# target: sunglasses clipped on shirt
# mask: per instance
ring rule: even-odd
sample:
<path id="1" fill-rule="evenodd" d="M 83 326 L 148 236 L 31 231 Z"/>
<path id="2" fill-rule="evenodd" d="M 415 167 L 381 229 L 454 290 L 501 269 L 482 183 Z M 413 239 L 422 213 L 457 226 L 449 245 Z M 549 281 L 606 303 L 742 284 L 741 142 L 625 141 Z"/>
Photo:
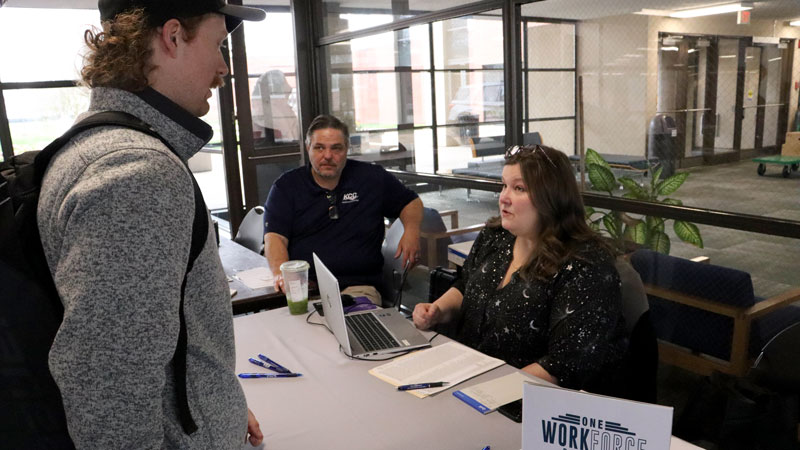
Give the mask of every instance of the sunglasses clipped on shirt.
<path id="1" fill-rule="evenodd" d="M 519 146 L 515 145 L 507 149 L 505 155 L 506 159 L 518 154 L 522 156 L 527 155 L 532 155 L 538 152 L 542 154 L 547 160 L 553 168 L 557 167 L 545 150 L 539 145 L 535 145 Z"/>
<path id="2" fill-rule="evenodd" d="M 337 201 L 335 193 L 330 192 L 325 195 L 328 200 L 329 204 L 328 211 L 328 215 L 331 220 L 335 220 L 339 218 L 338 207 L 337 209 L 336 201 Z"/>

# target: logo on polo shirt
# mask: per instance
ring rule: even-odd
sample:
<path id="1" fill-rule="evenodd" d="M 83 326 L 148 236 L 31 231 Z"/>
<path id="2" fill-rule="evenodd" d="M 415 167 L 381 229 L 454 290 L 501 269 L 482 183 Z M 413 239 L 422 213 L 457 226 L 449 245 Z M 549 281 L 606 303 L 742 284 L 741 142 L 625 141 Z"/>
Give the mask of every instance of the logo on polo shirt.
<path id="1" fill-rule="evenodd" d="M 349 193 L 344 194 L 342 199 L 342 203 L 350 203 L 357 202 L 359 201 L 358 194 L 357 192 L 353 192 Z"/>

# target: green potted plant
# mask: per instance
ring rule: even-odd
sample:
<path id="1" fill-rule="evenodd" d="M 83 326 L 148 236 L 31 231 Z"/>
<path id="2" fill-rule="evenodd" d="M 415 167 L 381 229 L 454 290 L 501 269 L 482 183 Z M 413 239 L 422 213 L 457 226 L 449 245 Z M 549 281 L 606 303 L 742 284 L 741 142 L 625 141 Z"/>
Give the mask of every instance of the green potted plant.
<path id="1" fill-rule="evenodd" d="M 662 167 L 650 166 L 649 171 L 652 175 L 649 181 L 641 184 L 629 177 L 616 178 L 607 162 L 594 149 L 587 149 L 586 158 L 586 168 L 588 177 L 595 190 L 605 192 L 612 196 L 619 191 L 620 184 L 624 189 L 623 198 L 633 199 L 671 205 L 683 205 L 679 199 L 666 197 L 678 190 L 688 177 L 689 172 L 680 172 L 661 180 Z M 666 219 L 653 216 L 634 217 L 626 213 L 616 211 L 602 212 L 586 206 L 587 220 L 592 228 L 615 242 L 619 249 L 624 249 L 626 241 L 666 254 L 670 253 L 670 238 L 665 232 Z M 677 238 L 703 249 L 702 237 L 698 228 L 694 223 L 673 219 L 673 230 Z"/>

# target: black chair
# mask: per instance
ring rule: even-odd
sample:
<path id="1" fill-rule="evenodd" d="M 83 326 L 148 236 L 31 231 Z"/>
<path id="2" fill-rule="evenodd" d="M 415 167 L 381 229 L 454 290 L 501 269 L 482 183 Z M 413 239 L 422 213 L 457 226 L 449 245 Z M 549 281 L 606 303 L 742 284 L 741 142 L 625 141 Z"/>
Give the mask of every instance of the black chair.
<path id="1" fill-rule="evenodd" d="M 773 390 L 800 394 L 800 365 L 797 361 L 797 357 L 800 351 L 800 323 L 795 323 L 774 336 L 763 348 L 750 371 L 749 376 L 756 382 Z"/>
<path id="2" fill-rule="evenodd" d="M 447 265 L 447 245 L 465 240 L 474 240 L 484 225 L 478 224 L 458 229 L 458 211 L 444 211 L 440 212 L 435 209 L 425 207 L 420 228 L 420 256 L 419 263 L 430 268 Z M 383 305 L 395 307 L 406 313 L 411 312 L 402 306 L 402 286 L 404 279 L 405 270 L 400 259 L 394 258 L 398 243 L 404 232 L 404 228 L 400 220 L 395 220 L 388 229 L 381 249 L 384 262 L 382 280 L 384 285 L 381 290 L 382 300 Z M 444 216 L 450 217 L 452 229 L 448 230 L 443 220 Z"/>
<path id="3" fill-rule="evenodd" d="M 248 212 L 241 223 L 236 235 L 233 240 L 239 244 L 248 248 L 256 253 L 263 254 L 264 250 L 264 208 L 260 206 L 256 206 Z"/>
<path id="4" fill-rule="evenodd" d="M 619 375 L 616 380 L 615 395 L 632 400 L 651 403 L 657 403 L 658 346 L 655 331 L 651 320 L 647 295 L 641 278 L 628 261 L 621 257 L 616 260 L 616 266 L 621 282 L 622 309 L 629 337 L 629 347 Z"/>

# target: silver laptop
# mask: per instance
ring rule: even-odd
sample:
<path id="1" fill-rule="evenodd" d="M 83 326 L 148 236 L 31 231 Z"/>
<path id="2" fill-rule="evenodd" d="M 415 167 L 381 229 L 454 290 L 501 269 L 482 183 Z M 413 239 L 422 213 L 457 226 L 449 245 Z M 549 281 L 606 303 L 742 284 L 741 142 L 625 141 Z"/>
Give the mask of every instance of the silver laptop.
<path id="1" fill-rule="evenodd" d="M 346 355 L 358 357 L 392 353 L 430 346 L 428 340 L 415 328 L 413 324 L 395 309 L 379 309 L 354 312 L 345 316 L 338 281 L 314 252 L 313 257 L 325 320 L 342 347 Z"/>

